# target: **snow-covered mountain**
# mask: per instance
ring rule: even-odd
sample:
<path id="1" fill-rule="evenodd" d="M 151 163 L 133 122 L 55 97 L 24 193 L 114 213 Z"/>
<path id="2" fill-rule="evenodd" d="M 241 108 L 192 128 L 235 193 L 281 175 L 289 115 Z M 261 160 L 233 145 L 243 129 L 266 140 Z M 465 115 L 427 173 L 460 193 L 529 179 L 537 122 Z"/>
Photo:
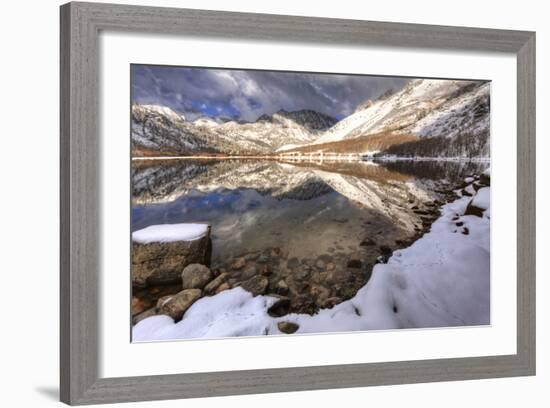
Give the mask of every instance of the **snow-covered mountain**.
<path id="1" fill-rule="evenodd" d="M 367 101 L 359 105 L 355 112 L 337 123 L 307 147 L 307 151 L 313 151 L 317 148 L 323 149 L 324 145 L 329 145 L 329 150 L 336 147 L 335 144 L 349 144 L 353 140 L 362 140 L 360 147 L 367 149 L 371 140 L 375 151 L 381 144 L 384 150 L 393 145 L 416 142 L 420 147 L 425 143 L 421 139 L 431 139 L 443 137 L 447 139 L 440 149 L 448 148 L 451 153 L 454 139 L 459 138 L 462 146 L 462 139 L 474 140 L 481 139 L 482 143 L 478 143 L 473 155 L 488 155 L 490 95 L 490 86 L 489 82 L 448 80 L 428 80 L 420 79 L 411 81 L 399 91 L 382 97 L 374 101 Z M 300 151 L 306 146 L 292 148 Z M 385 139 L 386 143 L 381 143 Z"/>
<path id="2" fill-rule="evenodd" d="M 488 107 L 489 93 L 489 83 L 483 82 L 440 80 L 425 80 L 421 79 L 411 81 L 403 88 L 392 95 L 362 104 L 360 109 L 344 119 L 323 134 L 324 135 L 314 142 L 318 144 L 343 140 L 382 132 L 409 133 L 420 136 L 438 136 L 453 137 L 457 132 L 471 131 L 488 126 L 488 109 L 481 111 L 482 115 L 476 115 L 478 105 L 484 105 Z"/>
<path id="3" fill-rule="evenodd" d="M 331 117 L 312 110 L 302 110 L 291 112 L 282 110 L 270 115 L 262 115 L 254 123 L 202 116 L 190 121 L 167 107 L 148 105 L 133 105 L 132 110 L 132 142 L 135 155 L 164 154 L 198 154 L 202 153 L 243 155 L 252 154 L 270 154 L 295 151 L 304 152 L 370 153 L 381 151 L 391 154 L 421 156 L 489 156 L 490 83 L 481 81 L 435 80 L 419 79 L 411 81 L 397 92 L 384 94 L 376 100 L 360 103 L 354 113 L 339 121 Z"/>
<path id="4" fill-rule="evenodd" d="M 146 151 L 170 154 L 209 153 L 244 154 L 270 154 L 285 145 L 300 145 L 312 142 L 318 138 L 322 132 L 336 123 L 336 119 L 311 110 L 303 110 L 292 112 L 280 111 L 270 115 L 262 115 L 257 121 L 252 123 L 218 119 L 204 116 L 198 118 L 191 122 L 167 107 L 148 105 L 133 105 L 132 110 L 132 142 L 135 155 L 145 155 Z"/>
<path id="5" fill-rule="evenodd" d="M 203 151 L 216 152 L 218 149 L 213 148 L 206 133 L 201 131 L 186 120 L 184 116 L 178 114 L 168 107 L 152 105 L 132 105 L 132 111 L 131 134 L 132 148 L 135 155 L 146 155 L 150 152 L 153 154 L 161 153 L 186 154 L 195 151 Z"/>

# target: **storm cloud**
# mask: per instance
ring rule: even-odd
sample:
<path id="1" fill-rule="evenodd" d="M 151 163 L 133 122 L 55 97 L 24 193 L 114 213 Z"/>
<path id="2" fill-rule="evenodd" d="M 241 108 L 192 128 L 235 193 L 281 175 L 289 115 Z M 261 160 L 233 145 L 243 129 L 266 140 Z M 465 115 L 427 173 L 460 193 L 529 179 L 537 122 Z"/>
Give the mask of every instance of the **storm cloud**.
<path id="1" fill-rule="evenodd" d="M 357 105 L 369 99 L 374 99 L 389 90 L 398 90 L 409 80 L 405 78 L 356 75 L 318 74 L 270 71 L 238 70 L 139 65 L 132 65 L 132 94 L 134 103 L 164 105 L 191 118 L 198 115 L 217 116 L 226 116 L 253 122 L 262 114 L 271 114 L 282 109 L 289 111 L 304 109 L 312 109 L 340 119 L 352 113 Z"/>

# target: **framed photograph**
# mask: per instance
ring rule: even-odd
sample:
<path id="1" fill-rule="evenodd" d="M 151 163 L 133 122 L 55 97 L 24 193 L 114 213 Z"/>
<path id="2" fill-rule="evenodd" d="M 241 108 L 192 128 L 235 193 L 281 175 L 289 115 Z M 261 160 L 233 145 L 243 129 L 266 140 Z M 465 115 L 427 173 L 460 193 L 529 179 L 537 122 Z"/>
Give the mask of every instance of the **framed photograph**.
<path id="1" fill-rule="evenodd" d="M 61 400 L 70 405 L 214 396 L 530 375 L 535 373 L 535 33 L 528 32 L 88 3 L 68 3 L 61 10 Z"/>

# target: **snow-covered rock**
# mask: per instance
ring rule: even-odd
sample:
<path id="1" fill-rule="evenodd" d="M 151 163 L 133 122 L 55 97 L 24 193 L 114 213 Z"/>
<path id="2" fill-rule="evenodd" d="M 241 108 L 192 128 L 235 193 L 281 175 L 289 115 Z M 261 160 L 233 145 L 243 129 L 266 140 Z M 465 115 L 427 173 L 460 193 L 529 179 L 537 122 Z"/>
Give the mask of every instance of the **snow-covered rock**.
<path id="1" fill-rule="evenodd" d="M 143 287 L 151 285 L 181 282 L 183 268 L 191 264 L 209 264 L 210 228 L 205 224 L 167 224 L 150 226 L 135 232 L 132 235 L 132 284 L 138 287 Z"/>
<path id="2" fill-rule="evenodd" d="M 182 223 L 180 224 L 167 224 L 153 225 L 134 232 L 132 234 L 132 241 L 139 244 L 148 244 L 154 242 L 160 242 L 191 241 L 199 239 L 205 236 L 208 232 L 209 227 L 208 224 L 186 223 Z"/>

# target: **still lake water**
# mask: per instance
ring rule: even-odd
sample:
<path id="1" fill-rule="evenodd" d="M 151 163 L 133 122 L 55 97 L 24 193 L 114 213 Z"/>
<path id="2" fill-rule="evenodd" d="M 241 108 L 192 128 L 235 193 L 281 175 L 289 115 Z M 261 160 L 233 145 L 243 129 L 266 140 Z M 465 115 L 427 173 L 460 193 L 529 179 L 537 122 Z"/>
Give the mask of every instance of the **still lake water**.
<path id="1" fill-rule="evenodd" d="M 345 268 L 357 260 L 363 269 L 371 267 L 384 252 L 408 245 L 428 229 L 431 222 L 437 217 L 439 204 L 454 198 L 448 193 L 458 186 L 466 176 L 479 173 L 487 167 L 486 163 L 440 161 L 408 162 L 403 161 L 379 163 L 365 162 L 283 162 L 263 160 L 139 160 L 133 161 L 132 231 L 156 224 L 195 222 L 206 222 L 212 226 L 212 268 L 229 268 L 234 258 L 247 256 L 249 260 L 262 254 L 283 257 L 287 265 L 297 263 L 314 265 L 317 260 L 334 263 L 336 268 Z M 280 258 L 275 265 L 282 265 Z"/>

